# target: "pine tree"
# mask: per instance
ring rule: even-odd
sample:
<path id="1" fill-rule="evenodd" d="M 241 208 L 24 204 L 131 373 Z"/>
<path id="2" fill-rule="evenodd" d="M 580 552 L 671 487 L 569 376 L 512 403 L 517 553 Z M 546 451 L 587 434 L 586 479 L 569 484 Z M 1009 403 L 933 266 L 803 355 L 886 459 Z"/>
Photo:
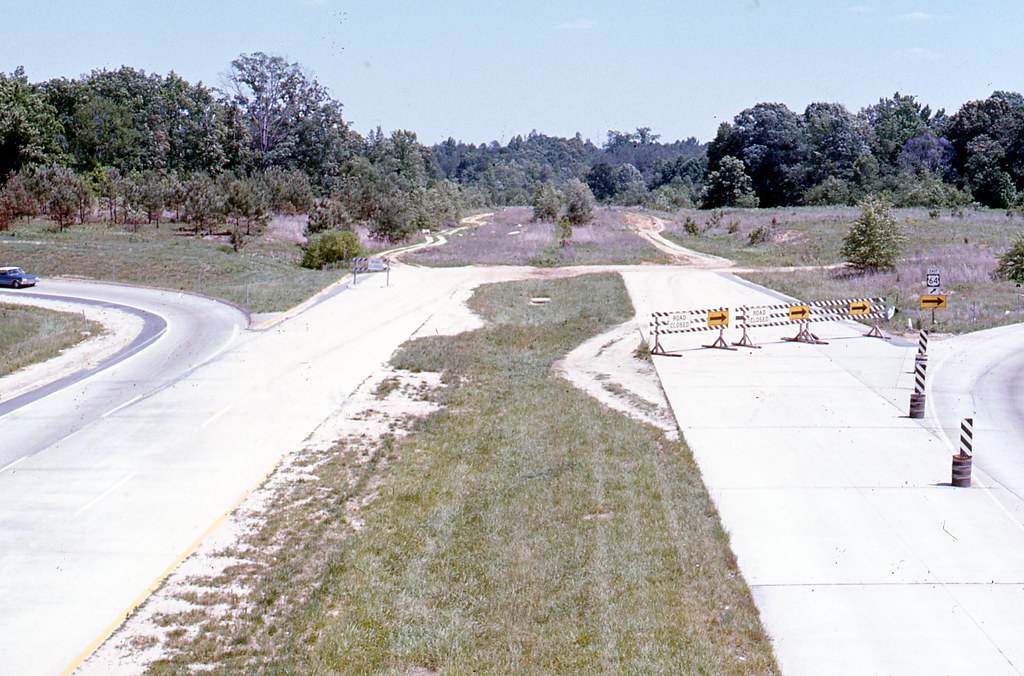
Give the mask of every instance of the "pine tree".
<path id="1" fill-rule="evenodd" d="M 841 255 L 857 269 L 875 271 L 879 270 L 894 269 L 905 239 L 892 213 L 889 203 L 879 197 L 868 197 L 860 202 L 862 213 L 843 240 Z"/>

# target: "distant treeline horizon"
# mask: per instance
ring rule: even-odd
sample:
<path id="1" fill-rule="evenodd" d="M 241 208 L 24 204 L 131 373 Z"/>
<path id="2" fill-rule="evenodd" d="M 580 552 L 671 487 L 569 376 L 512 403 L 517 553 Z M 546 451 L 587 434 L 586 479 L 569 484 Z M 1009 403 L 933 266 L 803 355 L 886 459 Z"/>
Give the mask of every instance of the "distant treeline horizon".
<path id="1" fill-rule="evenodd" d="M 558 137 L 532 131 L 503 143 L 464 143 L 453 138 L 427 147 L 412 130 L 355 132 L 341 114 L 344 106 L 298 64 L 256 51 L 233 60 L 223 89 L 193 84 L 172 72 L 164 76 L 128 67 L 32 83 L 21 68 L 0 75 L 0 226 L 22 216 L 48 214 L 65 226 L 101 210 L 113 221 L 157 218 L 168 209 L 197 224 L 219 219 L 252 220 L 269 211 L 305 212 L 330 206 L 332 228 L 363 222 L 378 236 L 396 241 L 417 229 L 457 219 L 466 208 L 530 203 L 545 184 L 561 191 L 571 180 L 583 181 L 598 202 L 660 209 L 854 204 L 866 196 L 881 194 L 896 206 L 946 207 L 973 203 L 998 208 L 1018 208 L 1024 193 L 1024 96 L 998 90 L 986 99 L 966 102 L 952 115 L 898 92 L 854 113 L 840 103 L 812 103 L 799 113 L 780 103 L 758 102 L 721 125 L 714 139 L 704 144 L 693 137 L 665 142 L 649 126 L 630 131 L 610 130 L 600 147 L 582 136 Z"/>

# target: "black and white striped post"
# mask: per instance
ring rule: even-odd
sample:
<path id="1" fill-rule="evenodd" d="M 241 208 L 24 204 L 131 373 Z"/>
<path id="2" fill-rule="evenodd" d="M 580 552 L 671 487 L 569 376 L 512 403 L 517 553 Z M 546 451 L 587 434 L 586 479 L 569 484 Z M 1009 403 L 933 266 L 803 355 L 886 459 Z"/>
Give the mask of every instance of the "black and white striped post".
<path id="1" fill-rule="evenodd" d="M 914 391 L 910 398 L 909 417 L 919 419 L 924 417 L 924 413 L 926 397 L 925 392 L 926 362 L 916 362 L 914 375 L 915 381 Z"/>
<path id="2" fill-rule="evenodd" d="M 973 418 L 964 418 L 961 423 L 960 446 L 959 454 L 952 457 L 952 486 L 957 487 L 970 487 L 971 481 L 973 450 Z"/>
<path id="3" fill-rule="evenodd" d="M 919 333 L 918 350 L 915 358 L 915 362 L 919 363 L 927 361 L 927 354 L 929 334 L 927 330 L 922 329 Z"/>

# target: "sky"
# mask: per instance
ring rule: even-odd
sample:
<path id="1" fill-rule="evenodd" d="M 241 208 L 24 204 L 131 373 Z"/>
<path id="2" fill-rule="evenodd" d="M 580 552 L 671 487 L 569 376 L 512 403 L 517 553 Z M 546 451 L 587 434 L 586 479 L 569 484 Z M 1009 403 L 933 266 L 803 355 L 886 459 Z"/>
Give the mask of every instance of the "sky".
<path id="1" fill-rule="evenodd" d="M 1024 42 L 1018 35 L 1024 20 L 1022 0 L 633 0 L 473 0 L 0 0 L 0 70 L 9 72 L 22 65 L 33 82 L 128 66 L 166 75 L 171 70 L 191 81 L 220 87 L 234 57 L 259 50 L 299 63 L 343 105 L 345 117 L 356 131 L 408 129 L 429 145 L 451 137 L 469 143 L 501 141 L 532 131 L 559 136 L 582 135 L 601 145 L 609 130 L 628 131 L 648 126 L 665 141 L 689 138 L 712 140 L 719 124 L 758 102 L 781 102 L 800 113 L 811 102 L 839 102 L 854 112 L 898 91 L 952 115 L 965 101 L 985 98 L 996 90 L 1024 91 Z"/>

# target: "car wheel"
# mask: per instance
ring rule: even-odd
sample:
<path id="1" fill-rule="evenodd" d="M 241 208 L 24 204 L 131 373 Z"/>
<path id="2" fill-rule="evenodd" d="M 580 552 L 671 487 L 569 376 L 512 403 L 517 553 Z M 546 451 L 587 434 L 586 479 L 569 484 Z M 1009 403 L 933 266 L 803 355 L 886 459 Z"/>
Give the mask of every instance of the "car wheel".
<path id="1" fill-rule="evenodd" d="M 21 284 L 20 280 L 14 279 L 16 280 L 12 280 L 12 287 L 18 289 L 16 288 L 20 288 Z"/>

